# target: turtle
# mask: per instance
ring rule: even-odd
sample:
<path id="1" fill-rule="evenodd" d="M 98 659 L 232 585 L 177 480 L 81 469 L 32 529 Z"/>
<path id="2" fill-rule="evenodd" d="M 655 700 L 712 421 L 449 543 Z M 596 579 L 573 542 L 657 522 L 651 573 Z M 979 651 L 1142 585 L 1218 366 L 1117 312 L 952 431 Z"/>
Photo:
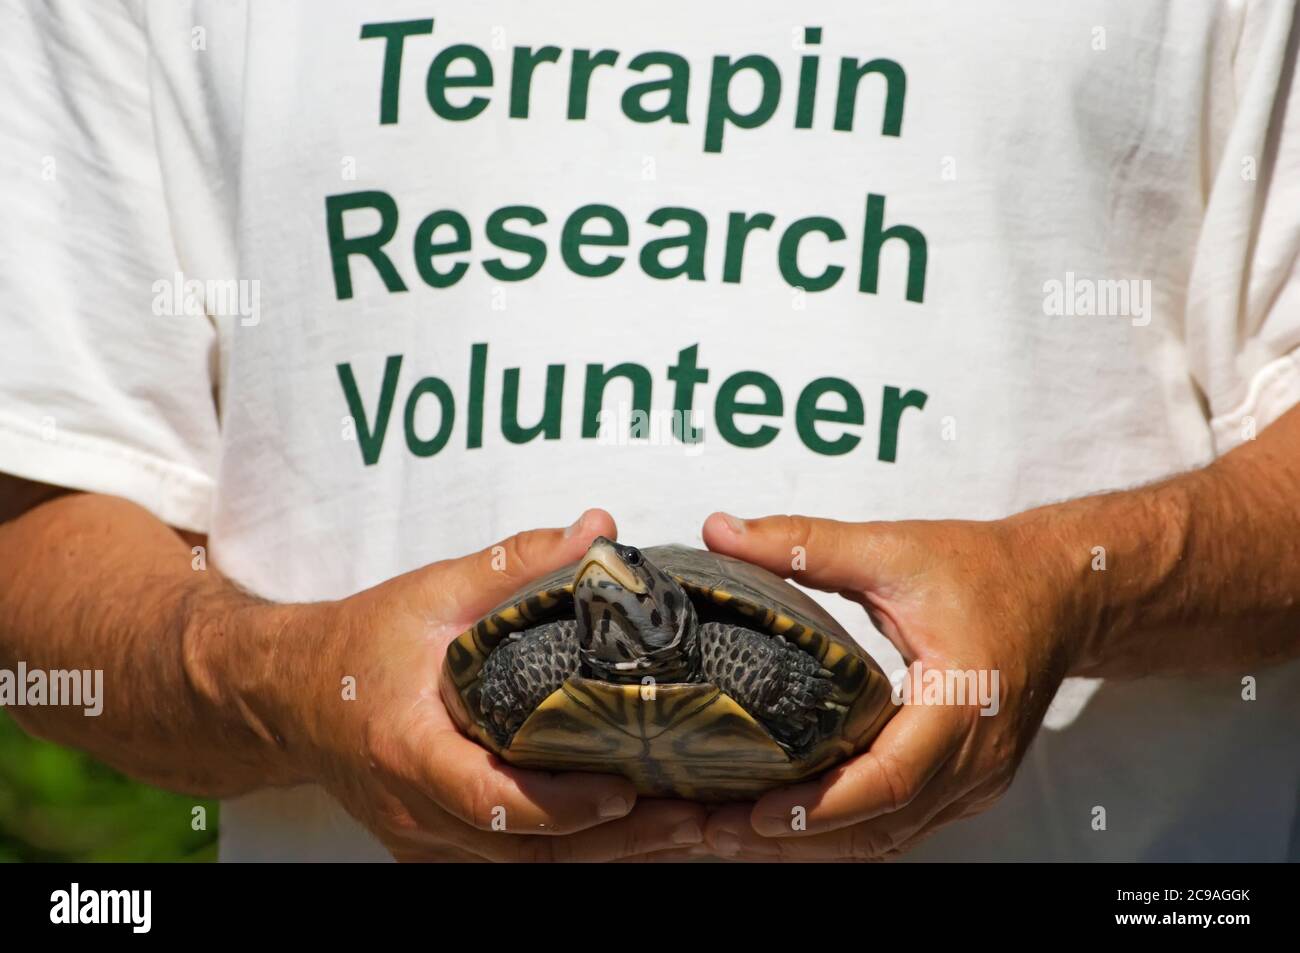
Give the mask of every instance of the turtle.
<path id="1" fill-rule="evenodd" d="M 750 800 L 775 787 L 809 778 L 868 746 L 894 712 L 890 685 L 882 670 L 831 615 L 801 590 L 762 567 L 725 555 L 676 544 L 637 549 L 599 536 L 580 560 L 525 587 L 452 641 L 446 654 L 440 693 L 460 730 L 515 766 L 552 771 L 592 771 L 624 774 L 642 795 L 712 802 Z"/>

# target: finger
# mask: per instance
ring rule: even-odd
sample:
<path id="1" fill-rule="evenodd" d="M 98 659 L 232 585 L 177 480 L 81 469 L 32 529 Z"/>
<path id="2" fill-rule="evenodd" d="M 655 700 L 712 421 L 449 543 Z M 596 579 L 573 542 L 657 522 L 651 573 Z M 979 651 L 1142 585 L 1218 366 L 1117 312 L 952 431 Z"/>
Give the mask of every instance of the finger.
<path id="1" fill-rule="evenodd" d="M 885 571 L 897 549 L 880 524 L 851 523 L 800 516 L 773 516 L 744 520 L 722 513 L 714 513 L 706 519 L 703 529 L 704 542 L 712 550 L 758 564 L 777 574 L 818 589 L 835 592 L 848 590 L 858 592 L 876 588 L 887 579 Z"/>
<path id="2" fill-rule="evenodd" d="M 949 804 L 914 826 L 909 834 L 903 824 L 886 829 L 877 826 L 892 819 L 893 814 L 856 826 L 859 833 L 858 844 L 876 851 L 867 860 L 891 861 L 903 856 L 921 844 L 943 828 L 956 821 L 977 815 L 990 807 L 997 799 L 973 798 L 969 793 Z M 787 839 L 786 844 L 803 844 L 803 839 L 795 840 Z M 841 832 L 834 832 L 827 837 Z"/>
<path id="3" fill-rule="evenodd" d="M 901 811 L 920 796 L 932 802 L 945 792 L 927 790 L 928 783 L 960 748 L 966 735 L 969 720 L 963 708 L 940 706 L 905 706 L 888 724 L 866 752 L 829 771 L 817 781 L 772 791 L 754 805 L 750 820 L 758 834 L 770 837 L 801 837 L 833 830 Z M 803 821 L 803 830 L 796 829 L 795 820 Z"/>
<path id="4" fill-rule="evenodd" d="M 755 831 L 750 820 L 753 805 L 737 803 L 715 808 L 709 815 L 705 828 L 705 847 L 721 858 L 731 860 L 780 859 L 781 848 L 786 840 L 763 837 Z"/>
<path id="5" fill-rule="evenodd" d="M 456 559 L 443 561 L 418 571 L 422 590 L 433 603 L 440 606 L 454 606 L 456 614 L 471 623 L 493 609 L 525 585 L 580 558 L 598 535 L 616 539 L 617 528 L 611 515 L 602 509 L 588 509 L 567 529 L 539 529 L 519 533 L 476 553 Z"/>
<path id="6" fill-rule="evenodd" d="M 941 829 L 957 821 L 982 813 L 991 804 L 975 805 L 964 798 L 953 802 L 930 818 L 908 838 L 880 859 L 888 860 L 904 855 L 931 837 Z"/>
<path id="7" fill-rule="evenodd" d="M 387 848 L 398 863 L 485 863 L 486 859 L 471 852 L 445 845 L 429 846 L 417 842 L 409 844 L 405 843 Z"/>
<path id="8" fill-rule="evenodd" d="M 638 804 L 636 810 L 624 818 L 564 837 L 542 837 L 519 834 L 466 831 L 468 839 L 463 846 L 492 860 L 515 862 L 605 862 L 628 859 L 688 848 L 702 844 L 706 812 L 700 805 L 679 801 L 647 799 Z"/>
<path id="9" fill-rule="evenodd" d="M 695 862 L 715 856 L 708 848 L 702 845 L 692 847 L 674 848 L 620 858 L 612 862 L 617 863 L 674 863 Z"/>
<path id="10" fill-rule="evenodd" d="M 636 800 L 635 787 L 621 775 L 569 772 L 554 774 L 515 768 L 463 736 L 450 726 L 423 737 L 424 751 L 410 753 L 425 766 L 421 787 L 436 804 L 463 822 L 478 829 L 535 834 L 568 834 L 628 815 Z"/>
<path id="11" fill-rule="evenodd" d="M 885 815 L 868 822 L 821 833 L 795 837 L 766 837 L 756 832 L 750 822 L 749 811 L 742 806 L 715 813 L 706 826 L 706 845 L 719 856 L 728 859 L 751 861 L 815 862 L 876 860 L 899 854 L 920 835 L 940 809 L 935 802 L 918 800 L 897 812 Z"/>

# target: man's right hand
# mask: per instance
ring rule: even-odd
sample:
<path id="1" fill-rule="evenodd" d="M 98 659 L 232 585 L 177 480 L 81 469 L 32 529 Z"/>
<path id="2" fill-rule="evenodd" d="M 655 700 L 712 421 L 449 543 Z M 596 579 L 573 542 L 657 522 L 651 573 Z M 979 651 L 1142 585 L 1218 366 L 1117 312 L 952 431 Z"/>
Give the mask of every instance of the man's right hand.
<path id="1" fill-rule="evenodd" d="M 637 805 L 635 788 L 621 776 L 605 774 L 551 774 L 517 769 L 459 733 L 442 703 L 438 686 L 448 642 L 525 584 L 580 557 L 596 535 L 615 536 L 614 522 L 606 512 L 592 509 L 568 529 L 525 532 L 476 554 L 427 566 L 340 601 L 310 605 L 266 606 L 242 616 L 237 637 L 228 640 L 229 618 L 193 630 L 185 658 L 193 681 L 243 712 L 246 724 L 269 744 L 279 746 L 299 777 L 323 785 L 399 859 L 406 860 L 613 860 L 683 850 L 701 842 L 705 816 L 702 807 L 684 802 L 647 800 Z M 249 641 L 249 623 L 259 630 Z"/>

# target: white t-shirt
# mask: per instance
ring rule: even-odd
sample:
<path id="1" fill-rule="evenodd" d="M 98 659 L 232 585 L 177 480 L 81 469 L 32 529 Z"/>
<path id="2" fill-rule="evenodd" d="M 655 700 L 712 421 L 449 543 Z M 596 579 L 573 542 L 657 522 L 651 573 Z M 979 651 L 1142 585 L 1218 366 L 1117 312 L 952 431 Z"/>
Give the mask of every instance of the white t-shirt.
<path id="1" fill-rule="evenodd" d="M 708 512 L 800 512 L 846 519 L 1001 517 L 1041 503 L 1137 484 L 1210 461 L 1300 402 L 1300 99 L 1294 86 L 1296 16 L 1293 2 L 959 2 L 623 4 L 251 2 L 5 3 L 0 101 L 0 471 L 136 500 L 174 526 L 209 532 L 211 558 L 240 584 L 277 601 L 335 598 L 528 527 L 565 524 L 591 504 L 609 508 L 628 543 L 695 542 Z M 1276 859 L 1300 857 L 1300 664 L 1199 678 L 1066 683 L 1008 795 L 989 813 L 945 830 L 912 855 L 925 858 Z M 223 807 L 224 858 L 379 858 L 381 848 L 318 789 L 257 792 Z M 900 658 L 852 604 L 819 596 L 891 672 Z"/>

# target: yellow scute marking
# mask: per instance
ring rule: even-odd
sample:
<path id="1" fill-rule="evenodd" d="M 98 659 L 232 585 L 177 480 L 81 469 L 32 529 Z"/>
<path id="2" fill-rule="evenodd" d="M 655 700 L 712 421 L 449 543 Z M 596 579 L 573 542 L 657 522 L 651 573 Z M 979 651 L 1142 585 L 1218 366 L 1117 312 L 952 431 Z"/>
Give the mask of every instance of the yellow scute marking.
<path id="1" fill-rule="evenodd" d="M 507 753 L 514 764 L 559 768 L 585 763 L 598 768 L 602 761 L 655 761 L 671 774 L 673 764 L 698 762 L 716 765 L 788 765 L 788 756 L 736 702 L 710 685 L 678 684 L 657 687 L 654 697 L 642 697 L 640 685 L 616 685 L 575 678 L 547 698 L 520 728 Z"/>

